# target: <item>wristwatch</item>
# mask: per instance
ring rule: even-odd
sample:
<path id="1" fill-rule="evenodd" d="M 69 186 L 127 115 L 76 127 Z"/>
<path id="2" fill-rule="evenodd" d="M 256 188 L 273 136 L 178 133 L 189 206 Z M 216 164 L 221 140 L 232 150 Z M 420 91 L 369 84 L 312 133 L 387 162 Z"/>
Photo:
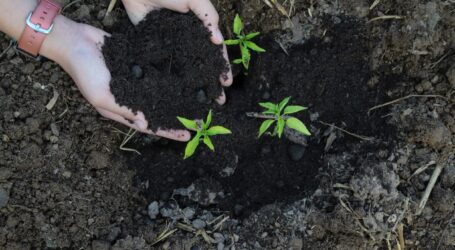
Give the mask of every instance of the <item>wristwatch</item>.
<path id="1" fill-rule="evenodd" d="M 47 35 L 52 31 L 53 27 L 53 22 L 55 18 L 61 11 L 61 5 L 51 0 L 38 0 L 38 4 L 35 10 L 30 13 L 27 17 L 26 22 L 26 26 L 20 38 L 17 43 L 16 49 L 20 52 L 35 59 L 39 57 L 39 53 L 43 43 Z"/>

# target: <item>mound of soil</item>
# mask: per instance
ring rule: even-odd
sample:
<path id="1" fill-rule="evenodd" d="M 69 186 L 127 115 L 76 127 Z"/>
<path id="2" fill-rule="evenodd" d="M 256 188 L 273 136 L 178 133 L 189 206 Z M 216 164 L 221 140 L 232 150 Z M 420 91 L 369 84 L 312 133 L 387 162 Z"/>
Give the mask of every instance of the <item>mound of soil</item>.
<path id="1" fill-rule="evenodd" d="M 140 149 L 142 156 L 133 156 L 129 165 L 138 167 L 138 179 L 149 184 L 145 194 L 150 200 L 167 199 L 174 189 L 188 186 L 193 183 L 204 183 L 204 190 L 214 190 L 219 194 L 218 207 L 224 209 L 243 208 L 245 213 L 272 202 L 294 199 L 314 190 L 318 184 L 317 176 L 323 163 L 328 137 L 334 130 L 319 122 L 331 123 L 355 133 L 370 136 L 380 136 L 379 131 L 388 131 L 380 114 L 367 115 L 367 110 L 383 99 L 378 93 L 382 93 L 383 84 L 379 83 L 370 89 L 367 84 L 370 78 L 370 73 L 367 59 L 368 51 L 368 39 L 363 36 L 363 26 L 357 22 L 347 18 L 342 18 L 342 23 L 335 25 L 328 21 L 326 39 L 314 39 L 285 52 L 277 42 L 266 38 L 257 43 L 268 51 L 253 59 L 248 77 L 243 74 L 237 76 L 232 87 L 227 90 L 228 102 L 225 106 L 213 105 L 214 115 L 212 124 L 224 126 L 232 130 L 232 136 L 217 136 L 212 138 L 216 149 L 214 153 L 210 151 L 202 144 L 195 155 L 191 159 L 183 160 L 184 144 L 171 142 L 159 143 L 148 145 Z M 247 117 L 246 112 L 262 112 L 259 102 L 269 101 L 276 103 L 288 96 L 292 97 L 290 104 L 309 106 L 309 112 L 301 112 L 296 115 L 310 127 L 313 135 L 308 138 L 307 146 L 268 136 L 257 139 L 258 128 L 263 120 Z M 337 138 L 329 152 L 342 152 L 350 149 L 353 138 L 336 132 Z M 185 116 L 189 118 L 204 118 L 200 117 Z M 193 105 L 194 101 L 186 104 Z"/>
<path id="2" fill-rule="evenodd" d="M 143 111 L 151 129 L 181 127 L 175 116 L 190 116 L 201 115 L 206 112 L 206 104 L 220 96 L 222 90 L 219 81 L 220 75 L 227 73 L 228 65 L 223 57 L 222 46 L 213 45 L 209 39 L 211 34 L 194 14 L 181 14 L 170 11 L 165 10 L 151 12 L 142 22 L 134 27 L 127 17 L 118 22 L 113 28 L 111 37 L 106 39 L 103 49 L 107 66 L 111 72 L 112 78 L 110 88 L 118 104 L 131 108 L 134 112 Z M 197 96 L 202 90 L 206 99 L 201 103 L 195 102 Z"/>

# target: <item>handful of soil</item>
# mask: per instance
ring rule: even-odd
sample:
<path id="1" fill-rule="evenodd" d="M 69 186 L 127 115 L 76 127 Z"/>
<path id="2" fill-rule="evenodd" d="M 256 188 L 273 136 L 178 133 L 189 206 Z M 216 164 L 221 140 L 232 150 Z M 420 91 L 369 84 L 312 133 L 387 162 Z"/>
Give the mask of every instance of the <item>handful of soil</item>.
<path id="1" fill-rule="evenodd" d="M 111 37 L 106 39 L 103 51 L 106 60 L 106 64 L 112 75 L 110 87 L 117 103 L 121 106 L 126 106 L 135 112 L 142 111 L 149 122 L 149 128 L 154 131 L 159 128 L 180 128 L 181 126 L 175 116 L 184 116 L 190 119 L 205 116 L 213 99 L 220 96 L 222 88 L 219 82 L 219 76 L 228 72 L 228 66 L 223 54 L 221 45 L 214 45 L 210 40 L 211 33 L 204 27 L 202 22 L 192 13 L 182 14 L 166 10 L 152 12 L 141 22 L 135 27 L 127 18 L 117 23 L 113 28 Z"/>

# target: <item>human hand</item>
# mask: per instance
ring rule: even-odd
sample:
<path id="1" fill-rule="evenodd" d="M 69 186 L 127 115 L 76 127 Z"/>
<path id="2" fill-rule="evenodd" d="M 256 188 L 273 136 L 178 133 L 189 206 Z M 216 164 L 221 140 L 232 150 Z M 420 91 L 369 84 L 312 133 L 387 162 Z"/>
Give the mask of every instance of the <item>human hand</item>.
<path id="1" fill-rule="evenodd" d="M 203 22 L 205 26 L 212 34 L 211 39 L 212 42 L 217 45 L 223 45 L 223 54 L 229 67 L 229 71 L 226 73 L 220 76 L 220 83 L 224 86 L 231 86 L 233 79 L 226 47 L 223 43 L 224 39 L 218 25 L 219 20 L 219 16 L 216 10 L 209 0 L 122 0 L 130 19 L 135 25 L 145 18 L 147 14 L 151 11 L 164 8 L 179 12 L 185 13 L 191 10 Z M 221 95 L 216 101 L 220 104 L 224 104 L 227 99 L 223 91 Z"/>
<path id="2" fill-rule="evenodd" d="M 105 63 L 101 48 L 104 43 L 104 38 L 110 35 L 103 31 L 89 25 L 79 24 L 69 21 L 73 27 L 69 28 L 71 34 L 67 34 L 66 38 L 68 43 L 61 41 L 63 44 L 68 45 L 66 52 L 62 55 L 55 58 L 55 61 L 60 64 L 76 83 L 83 96 L 92 104 L 99 113 L 105 117 L 116 121 L 142 132 L 180 141 L 186 141 L 190 139 L 190 135 L 188 131 L 184 130 L 160 130 L 153 132 L 147 129 L 148 123 L 143 113 L 139 111 L 135 114 L 125 106 L 122 107 L 117 104 L 113 95 L 110 90 L 110 85 L 111 75 Z"/>

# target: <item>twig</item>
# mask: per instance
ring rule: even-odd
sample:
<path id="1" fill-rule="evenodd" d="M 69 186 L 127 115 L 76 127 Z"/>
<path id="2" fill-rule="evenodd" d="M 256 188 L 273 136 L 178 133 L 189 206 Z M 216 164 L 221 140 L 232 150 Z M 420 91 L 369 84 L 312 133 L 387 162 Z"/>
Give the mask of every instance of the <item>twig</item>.
<path id="1" fill-rule="evenodd" d="M 6 54 L 13 45 L 14 44 L 13 40 L 11 40 L 7 48 L 1 53 L 0 54 L 0 59 Z"/>
<path id="2" fill-rule="evenodd" d="M 430 69 L 433 69 L 435 67 L 447 57 L 450 53 L 450 51 L 445 54 L 439 59 L 435 62 L 430 64 Z"/>
<path id="3" fill-rule="evenodd" d="M 400 249 L 405 249 L 405 243 L 403 229 L 403 223 L 400 223 L 399 227 L 398 228 L 398 233 L 399 243 Z"/>
<path id="4" fill-rule="evenodd" d="M 408 181 L 415 176 L 423 172 L 429 167 L 436 164 L 436 162 L 434 161 L 430 161 L 429 163 L 424 166 L 418 168 L 407 180 Z"/>
<path id="5" fill-rule="evenodd" d="M 129 148 L 124 147 L 131 139 L 137 132 L 137 130 L 135 130 L 132 132 L 133 129 L 130 129 L 126 135 L 124 139 L 119 148 L 122 150 L 127 151 L 134 152 L 138 154 L 139 155 L 141 155 L 141 153 L 135 149 Z"/>
<path id="6" fill-rule="evenodd" d="M 369 8 L 371 10 L 377 6 L 380 2 L 382 0 L 375 0 Z"/>
<path id="7" fill-rule="evenodd" d="M 77 0 L 73 1 L 64 6 L 62 10 L 62 13 L 65 12 L 66 9 L 77 3 L 81 1 L 82 0 Z"/>
<path id="8" fill-rule="evenodd" d="M 356 134 L 348 131 L 332 124 L 327 123 L 323 121 L 320 121 L 318 122 L 324 125 L 329 126 L 336 129 L 341 131 L 347 134 L 362 140 L 371 141 L 375 140 L 375 138 L 373 137 L 369 137 L 361 135 Z"/>
<path id="9" fill-rule="evenodd" d="M 413 94 L 393 100 L 373 107 L 368 110 L 368 114 L 372 111 L 389 105 L 405 100 L 414 97 L 432 98 L 441 98 L 445 100 L 447 100 L 447 98 L 441 95 L 422 95 Z"/>
<path id="10" fill-rule="evenodd" d="M 373 18 L 366 22 L 368 23 L 373 22 L 379 20 L 397 19 L 404 19 L 404 17 L 403 16 L 393 15 L 383 15 L 385 16 L 381 16 Z"/>
<path id="11" fill-rule="evenodd" d="M 109 15 L 110 11 L 111 13 L 116 4 L 117 0 L 111 0 L 107 10 L 106 12 L 106 16 Z"/>
<path id="12" fill-rule="evenodd" d="M 442 157 L 439 161 L 435 169 L 434 170 L 430 180 L 423 194 L 417 210 L 416 215 L 420 215 L 422 212 L 434 187 L 437 180 L 443 169 L 448 162 L 449 158 L 449 155 L 453 156 L 453 147 L 449 147 L 446 152 L 445 150 Z"/>
<path id="13" fill-rule="evenodd" d="M 277 119 L 277 117 L 273 115 L 267 115 L 259 113 L 253 112 L 248 112 L 247 111 L 246 116 L 255 118 L 266 119 L 275 119 L 273 120 Z M 289 118 L 289 116 L 281 116 L 285 119 Z"/>

